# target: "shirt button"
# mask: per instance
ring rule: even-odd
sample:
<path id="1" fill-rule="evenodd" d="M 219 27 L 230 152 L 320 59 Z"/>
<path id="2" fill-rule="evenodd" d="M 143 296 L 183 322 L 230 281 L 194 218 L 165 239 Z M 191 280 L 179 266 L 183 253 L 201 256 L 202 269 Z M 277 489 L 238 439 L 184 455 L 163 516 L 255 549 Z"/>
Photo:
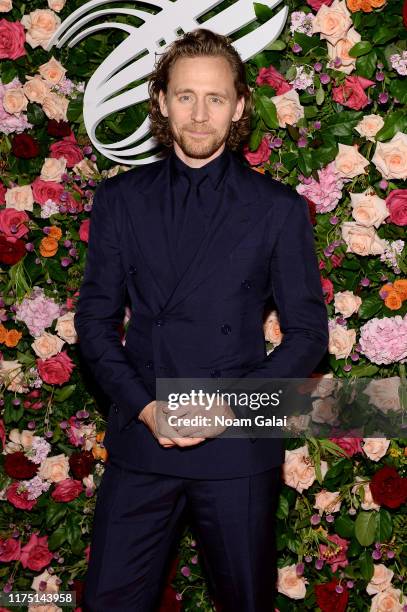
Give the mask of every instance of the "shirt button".
<path id="1" fill-rule="evenodd" d="M 252 287 L 252 283 L 248 280 L 246 280 L 246 279 L 242 281 L 241 286 L 246 289 L 250 289 Z"/>
<path id="2" fill-rule="evenodd" d="M 210 372 L 211 377 L 220 377 L 221 375 L 221 374 L 220 370 L 214 369 L 213 368 Z"/>
<path id="3" fill-rule="evenodd" d="M 150 369 L 153 367 L 153 362 L 151 361 L 147 361 L 145 364 L 145 368 Z"/>
<path id="4" fill-rule="evenodd" d="M 225 324 L 221 326 L 221 332 L 226 335 L 230 334 L 231 333 L 231 329 L 230 325 L 226 324 Z"/>
<path id="5" fill-rule="evenodd" d="M 158 326 L 163 326 L 164 324 L 164 320 L 162 319 L 158 319 L 155 321 L 155 325 Z"/>

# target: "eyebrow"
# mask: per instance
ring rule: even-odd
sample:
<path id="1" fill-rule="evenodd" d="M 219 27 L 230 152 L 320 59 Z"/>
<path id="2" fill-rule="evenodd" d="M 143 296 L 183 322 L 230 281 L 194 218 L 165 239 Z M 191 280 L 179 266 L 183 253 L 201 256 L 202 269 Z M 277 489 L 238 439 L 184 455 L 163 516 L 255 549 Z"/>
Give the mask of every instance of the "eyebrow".
<path id="1" fill-rule="evenodd" d="M 192 89 L 184 88 L 183 89 L 179 89 L 175 90 L 175 94 L 177 95 L 181 93 L 195 93 Z M 208 92 L 207 95 L 213 95 L 225 98 L 227 98 L 227 94 L 224 92 L 219 92 L 213 91 L 215 92 Z"/>

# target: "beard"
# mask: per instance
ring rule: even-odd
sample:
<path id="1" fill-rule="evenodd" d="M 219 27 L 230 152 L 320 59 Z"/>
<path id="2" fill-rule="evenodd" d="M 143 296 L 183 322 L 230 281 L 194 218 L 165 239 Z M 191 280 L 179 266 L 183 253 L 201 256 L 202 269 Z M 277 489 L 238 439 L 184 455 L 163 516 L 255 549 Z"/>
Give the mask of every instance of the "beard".
<path id="1" fill-rule="evenodd" d="M 213 155 L 226 141 L 230 132 L 230 126 L 223 134 L 208 128 L 196 128 L 196 132 L 211 132 L 205 137 L 195 137 L 189 130 L 194 130 L 194 127 L 182 128 L 177 131 L 174 129 L 170 121 L 169 125 L 173 139 L 179 146 L 185 155 L 191 158 L 201 159 L 205 159 Z"/>

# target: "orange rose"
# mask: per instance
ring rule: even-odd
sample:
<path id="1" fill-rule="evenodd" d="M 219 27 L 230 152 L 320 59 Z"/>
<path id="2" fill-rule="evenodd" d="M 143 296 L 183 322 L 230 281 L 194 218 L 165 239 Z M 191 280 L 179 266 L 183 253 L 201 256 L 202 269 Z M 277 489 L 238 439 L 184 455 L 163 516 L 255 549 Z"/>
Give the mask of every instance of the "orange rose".
<path id="1" fill-rule="evenodd" d="M 41 240 L 39 249 L 42 256 L 45 257 L 51 257 L 55 255 L 58 249 L 58 242 L 54 238 L 50 236 L 46 236 Z"/>
<path id="2" fill-rule="evenodd" d="M 51 226 L 48 235 L 56 240 L 59 240 L 62 236 L 62 231 L 59 227 L 55 226 Z"/>
<path id="3" fill-rule="evenodd" d="M 407 299 L 407 279 L 398 279 L 394 281 L 393 286 L 395 290 L 400 296 L 402 300 L 403 300 Z"/>
<path id="4" fill-rule="evenodd" d="M 7 334 L 8 330 L 1 324 L 0 325 L 0 343 L 4 343 L 7 336 Z"/>
<path id="5" fill-rule="evenodd" d="M 5 342 L 6 346 L 9 347 L 15 347 L 18 343 L 20 340 L 22 336 L 22 332 L 16 331 L 18 330 L 12 329 L 14 330 L 9 330 L 6 335 Z"/>
<path id="6" fill-rule="evenodd" d="M 98 432 L 96 435 L 96 441 L 93 446 L 92 449 L 92 453 L 95 459 L 101 459 L 102 461 L 106 461 L 107 455 L 107 450 L 99 445 L 100 441 L 102 443 L 105 436 L 105 432 Z"/>
<path id="7" fill-rule="evenodd" d="M 402 305 L 402 300 L 399 293 L 398 292 L 393 290 L 388 293 L 386 297 L 384 302 L 387 308 L 391 309 L 392 310 L 398 310 Z"/>
<path id="8" fill-rule="evenodd" d="M 348 9 L 352 12 L 356 12 L 360 10 L 360 0 L 347 0 L 347 5 Z"/>

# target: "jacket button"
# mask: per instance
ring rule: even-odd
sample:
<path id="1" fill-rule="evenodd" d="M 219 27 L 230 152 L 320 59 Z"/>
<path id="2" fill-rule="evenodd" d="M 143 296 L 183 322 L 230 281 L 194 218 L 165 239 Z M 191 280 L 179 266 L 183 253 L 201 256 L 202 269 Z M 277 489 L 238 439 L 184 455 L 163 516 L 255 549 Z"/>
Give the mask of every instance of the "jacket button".
<path id="1" fill-rule="evenodd" d="M 145 368 L 150 369 L 153 367 L 153 362 L 151 361 L 149 361 L 145 363 Z"/>
<path id="2" fill-rule="evenodd" d="M 162 319 L 158 319 L 155 321 L 155 325 L 158 326 L 163 326 L 164 324 L 164 320 Z"/>
<path id="3" fill-rule="evenodd" d="M 223 334 L 227 335 L 231 333 L 231 329 L 230 325 L 226 324 L 225 324 L 221 326 L 221 330 Z"/>
<path id="4" fill-rule="evenodd" d="M 129 270 L 130 275 L 131 274 L 135 274 L 137 270 L 137 268 L 133 266 L 131 266 Z"/>
<path id="5" fill-rule="evenodd" d="M 210 372 L 211 377 L 220 377 L 221 375 L 221 374 L 220 370 L 214 369 L 213 368 Z"/>
<path id="6" fill-rule="evenodd" d="M 246 289 L 250 289 L 252 286 L 251 282 L 250 281 L 245 279 L 245 280 L 242 281 L 241 286 Z"/>

